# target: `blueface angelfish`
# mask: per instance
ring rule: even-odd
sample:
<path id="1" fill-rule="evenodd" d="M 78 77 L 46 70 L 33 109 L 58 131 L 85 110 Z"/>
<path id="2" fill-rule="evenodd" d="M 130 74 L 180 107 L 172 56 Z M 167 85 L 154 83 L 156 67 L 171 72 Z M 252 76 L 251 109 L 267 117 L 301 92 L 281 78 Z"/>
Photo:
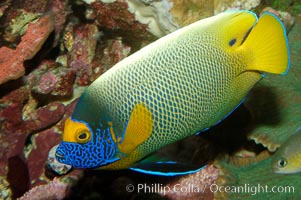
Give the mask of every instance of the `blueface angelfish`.
<path id="1" fill-rule="evenodd" d="M 279 150 L 275 153 L 272 164 L 274 173 L 285 174 L 291 174 L 301 172 L 301 128 L 299 128 L 287 141 L 282 144 Z"/>
<path id="2" fill-rule="evenodd" d="M 201 20 L 161 38 L 121 61 L 101 76 L 88 87 L 80 98 L 72 115 L 66 122 L 61 144 L 57 148 L 56 157 L 59 161 L 77 168 L 121 169 L 128 168 L 144 171 L 139 166 L 141 160 L 165 145 L 169 144 L 208 129 L 218 123 L 233 111 L 243 100 L 251 88 L 262 79 L 264 72 L 279 74 L 287 73 L 290 63 L 288 43 L 285 30 L 280 20 L 271 13 L 266 13 L 258 19 L 254 13 L 247 11 L 233 11 L 222 13 L 216 16 Z M 165 162 L 172 165 L 176 162 Z"/>

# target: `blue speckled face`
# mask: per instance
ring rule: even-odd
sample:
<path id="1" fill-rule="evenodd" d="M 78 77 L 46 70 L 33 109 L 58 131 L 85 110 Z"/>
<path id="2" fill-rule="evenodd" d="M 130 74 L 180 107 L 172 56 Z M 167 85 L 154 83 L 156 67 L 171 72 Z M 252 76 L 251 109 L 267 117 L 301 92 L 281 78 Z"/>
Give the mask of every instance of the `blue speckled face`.
<path id="1" fill-rule="evenodd" d="M 60 162 L 70 165 L 76 168 L 93 168 L 102 166 L 119 160 L 120 159 L 113 156 L 116 156 L 116 145 L 112 138 L 109 128 L 103 130 L 98 129 L 95 135 L 93 133 L 91 138 L 87 143 L 67 142 L 65 141 L 61 142 L 56 151 L 56 159 Z"/>

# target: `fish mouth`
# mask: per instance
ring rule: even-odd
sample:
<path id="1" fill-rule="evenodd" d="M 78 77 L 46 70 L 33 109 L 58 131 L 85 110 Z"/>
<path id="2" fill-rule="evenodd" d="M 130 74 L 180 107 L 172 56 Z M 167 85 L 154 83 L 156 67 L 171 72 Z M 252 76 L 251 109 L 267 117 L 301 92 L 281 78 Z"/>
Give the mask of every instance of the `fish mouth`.
<path id="1" fill-rule="evenodd" d="M 272 169 L 274 173 L 279 174 L 287 174 L 284 172 L 276 166 L 273 166 Z"/>
<path id="2" fill-rule="evenodd" d="M 64 160 L 66 158 L 64 156 L 58 153 L 55 153 L 55 155 L 58 161 L 59 160 Z"/>

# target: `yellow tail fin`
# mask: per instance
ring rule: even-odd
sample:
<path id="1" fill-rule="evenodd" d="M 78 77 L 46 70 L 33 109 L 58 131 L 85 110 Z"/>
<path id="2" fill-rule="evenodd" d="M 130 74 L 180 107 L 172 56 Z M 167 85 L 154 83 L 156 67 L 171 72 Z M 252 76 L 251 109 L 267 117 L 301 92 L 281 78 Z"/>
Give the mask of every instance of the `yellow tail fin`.
<path id="1" fill-rule="evenodd" d="M 282 23 L 274 14 L 266 12 L 259 19 L 257 24 L 253 27 L 242 46 L 244 49 L 250 53 L 251 58 L 246 70 L 255 70 L 265 72 L 280 74 L 287 74 L 290 64 L 290 57 L 289 50 L 288 41 L 284 25 Z"/>

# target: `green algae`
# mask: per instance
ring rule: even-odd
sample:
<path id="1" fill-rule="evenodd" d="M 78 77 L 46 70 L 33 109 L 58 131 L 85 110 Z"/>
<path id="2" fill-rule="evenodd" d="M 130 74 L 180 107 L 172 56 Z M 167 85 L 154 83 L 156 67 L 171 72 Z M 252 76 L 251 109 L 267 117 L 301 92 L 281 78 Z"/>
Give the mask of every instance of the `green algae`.
<path id="1" fill-rule="evenodd" d="M 269 198 L 274 200 L 295 199 L 300 199 L 301 195 L 301 173 L 297 174 L 292 174 L 288 175 L 278 174 L 274 173 L 272 169 L 272 162 L 273 156 L 268 159 L 250 165 L 245 167 L 235 167 L 229 164 L 221 162 L 216 165 L 220 168 L 223 173 L 219 179 L 217 186 L 221 188 L 228 186 L 231 190 L 225 192 L 225 189 L 221 189 L 222 192 L 215 192 L 215 199 L 232 199 L 230 200 L 243 199 L 253 200 L 260 199 L 267 199 Z"/>
<path id="2" fill-rule="evenodd" d="M 300 0 L 265 0 L 265 2 L 267 5 L 272 7 L 276 9 L 276 10 L 287 11 L 291 12 L 293 14 L 297 14 L 301 12 L 301 4 Z"/>
<path id="3" fill-rule="evenodd" d="M 5 37 L 7 41 L 13 41 L 18 37 L 24 35 L 26 31 L 29 24 L 30 23 L 36 20 L 41 16 L 40 14 L 32 13 L 26 11 L 22 9 L 21 9 L 17 11 L 19 12 L 19 14 L 16 18 L 12 19 L 9 25 L 5 30 Z"/>
<path id="4" fill-rule="evenodd" d="M 274 0 L 272 4 L 273 7 L 280 10 L 287 10 L 291 9 L 291 12 L 294 14 L 300 13 L 301 11 L 301 4 L 300 0 Z"/>

